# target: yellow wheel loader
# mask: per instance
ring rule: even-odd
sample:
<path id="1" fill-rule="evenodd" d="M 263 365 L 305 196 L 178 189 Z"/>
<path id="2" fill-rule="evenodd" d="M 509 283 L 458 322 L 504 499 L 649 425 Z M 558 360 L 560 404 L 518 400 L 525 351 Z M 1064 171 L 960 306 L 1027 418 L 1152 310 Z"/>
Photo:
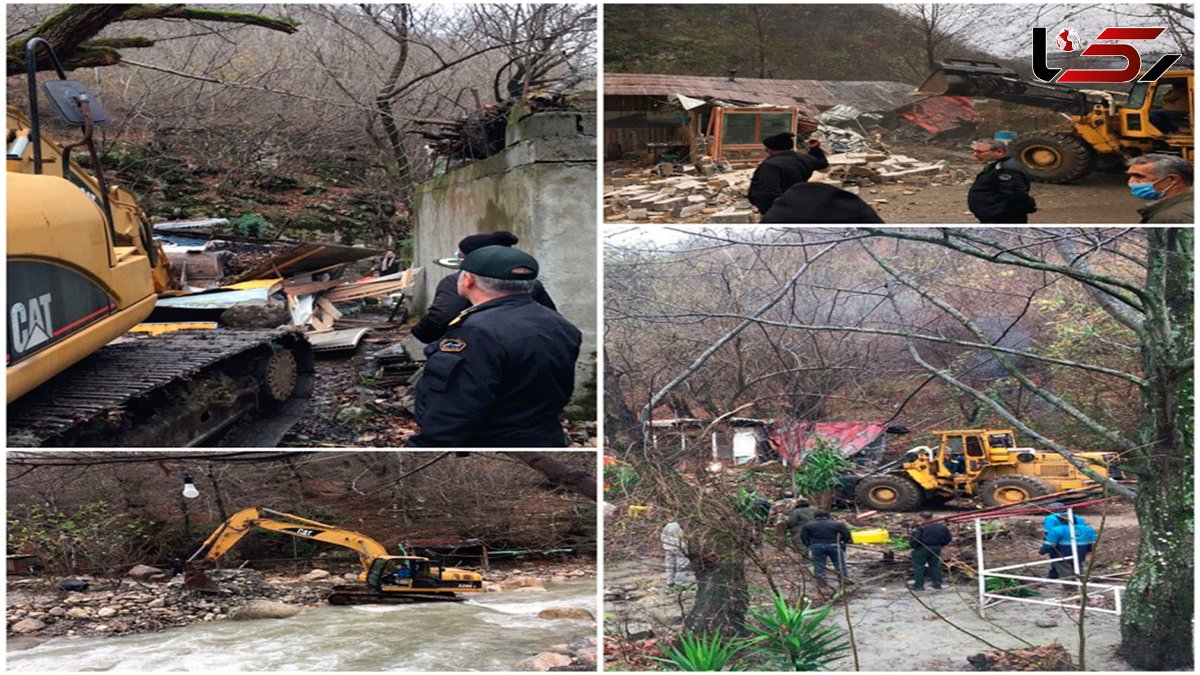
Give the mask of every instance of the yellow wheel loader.
<path id="1" fill-rule="evenodd" d="M 1068 118 L 1072 131 L 1036 131 L 1020 134 L 1009 146 L 1010 154 L 1024 165 L 1032 180 L 1050 183 L 1068 183 L 1090 174 L 1102 158 L 1124 159 L 1152 152 L 1180 155 L 1194 164 L 1194 72 L 1189 70 L 1169 70 L 1155 82 L 1134 82 L 1126 94 L 1092 89 L 1076 89 L 1059 84 L 1022 80 L 1017 73 L 996 63 L 952 59 L 945 61 L 918 89 L 919 94 L 935 96 L 968 96 L 983 97 L 1054 110 Z M 1156 120 L 1169 128 L 1161 129 L 1153 124 Z"/>
<path id="2" fill-rule="evenodd" d="M 247 508 L 236 513 L 218 527 L 188 560 L 189 568 L 186 574 L 186 586 L 199 591 L 220 592 L 219 587 L 205 574 L 204 569 L 215 566 L 230 549 L 256 529 L 276 532 L 352 549 L 358 555 L 362 569 L 358 586 L 338 585 L 327 599 L 331 604 L 392 604 L 464 600 L 456 594 L 481 592 L 483 578 L 477 572 L 435 565 L 429 558 L 409 555 L 390 555 L 386 547 L 367 535 L 301 517 L 264 508 Z"/>
<path id="3" fill-rule="evenodd" d="M 891 511 L 911 511 L 928 504 L 935 505 L 957 498 L 980 497 L 987 506 L 1007 505 L 1058 492 L 1085 487 L 1095 483 L 1060 455 L 1054 452 L 1017 447 L 1013 431 L 1008 429 L 935 430 L 941 442 L 936 448 L 924 446 L 911 449 L 900 459 L 880 467 L 858 481 L 855 490 L 855 502 L 866 508 Z M 1116 477 L 1110 465 L 1115 456 L 1111 453 L 1081 453 L 1073 456 L 1088 463 L 1099 475 Z"/>
<path id="4" fill-rule="evenodd" d="M 106 181 L 93 138 L 95 126 L 106 121 L 102 106 L 81 82 L 68 80 L 46 41 L 33 37 L 27 47 L 30 117 L 10 107 L 6 117 L 7 342 L 6 366 L 8 446 L 190 446 L 217 441 L 231 445 L 271 445 L 302 414 L 312 387 L 313 358 L 304 335 L 289 330 L 188 332 L 110 345 L 151 314 L 158 294 L 170 284 L 169 271 L 145 215 L 130 193 Z M 67 122 L 81 129 L 82 138 L 65 144 L 54 143 L 42 130 L 35 62 L 39 46 L 47 50 L 60 78 L 42 83 L 43 97 Z M 272 420 L 235 440 L 229 430 L 266 417 Z M 83 145 L 90 156 L 90 173 L 71 158 L 71 151 Z"/>

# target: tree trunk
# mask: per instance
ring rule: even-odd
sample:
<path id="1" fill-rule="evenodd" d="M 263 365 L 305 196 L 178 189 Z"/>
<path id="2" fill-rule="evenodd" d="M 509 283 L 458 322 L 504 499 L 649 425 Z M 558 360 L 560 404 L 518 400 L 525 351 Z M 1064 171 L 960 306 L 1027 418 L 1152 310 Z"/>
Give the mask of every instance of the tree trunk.
<path id="1" fill-rule="evenodd" d="M 1194 411 L 1192 358 L 1194 341 L 1193 320 L 1194 234 L 1190 229 L 1147 229 L 1149 254 L 1146 287 L 1148 294 L 1142 340 L 1142 359 L 1147 382 L 1142 391 L 1141 445 L 1130 469 L 1139 477 L 1139 495 L 1136 505 L 1141 534 L 1136 572 L 1129 582 L 1121 624 L 1122 640 L 1120 652 L 1134 668 L 1145 670 L 1191 669 L 1194 662 L 1192 628 L 1194 601 L 1194 540 L 1193 449 Z"/>
<path id="2" fill-rule="evenodd" d="M 573 467 L 555 459 L 545 452 L 505 452 L 508 456 L 521 461 L 544 475 L 547 479 L 556 484 L 561 485 L 593 501 L 597 500 L 596 487 L 596 478 L 587 471 Z"/>
<path id="3" fill-rule="evenodd" d="M 710 550 L 688 556 L 697 580 L 697 592 L 694 604 L 684 620 L 684 630 L 695 635 L 704 633 L 711 634 L 737 635 L 744 631 L 743 624 L 749 598 L 744 566 L 745 558 L 740 547 L 734 542 L 725 542 L 721 545 L 715 545 Z M 694 546 L 697 540 L 691 539 L 688 544 Z"/>

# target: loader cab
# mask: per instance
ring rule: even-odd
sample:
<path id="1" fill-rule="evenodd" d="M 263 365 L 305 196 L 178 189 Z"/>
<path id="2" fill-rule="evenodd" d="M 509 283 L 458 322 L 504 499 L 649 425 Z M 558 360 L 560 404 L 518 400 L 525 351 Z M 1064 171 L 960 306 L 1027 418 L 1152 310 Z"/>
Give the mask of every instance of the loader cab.
<path id="1" fill-rule="evenodd" d="M 1158 139 L 1169 147 L 1190 150 L 1194 133 L 1194 112 L 1193 105 L 1194 79 L 1192 71 L 1169 71 L 1157 81 L 1147 83 L 1137 82 L 1131 88 L 1125 105 L 1119 112 L 1120 135 L 1131 138 Z"/>
<path id="2" fill-rule="evenodd" d="M 942 440 L 937 462 L 942 468 L 938 471 L 939 475 L 952 477 L 956 483 L 971 484 L 988 465 L 995 463 L 1005 463 L 1008 458 L 1008 451 L 1016 447 L 1015 436 L 1011 430 L 951 430 L 935 432 Z"/>

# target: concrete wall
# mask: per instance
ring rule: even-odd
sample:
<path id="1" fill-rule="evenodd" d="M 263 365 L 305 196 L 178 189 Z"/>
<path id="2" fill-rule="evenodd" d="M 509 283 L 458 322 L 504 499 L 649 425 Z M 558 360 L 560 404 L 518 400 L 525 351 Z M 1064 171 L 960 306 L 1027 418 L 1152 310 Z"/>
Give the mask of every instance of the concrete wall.
<path id="1" fill-rule="evenodd" d="M 433 264 L 434 260 L 452 255 L 463 236 L 506 229 L 520 237 L 517 246 L 539 260 L 540 278 L 563 315 L 583 332 L 583 344 L 577 368 L 576 389 L 570 414 L 573 418 L 596 419 L 597 286 L 596 269 L 596 113 L 557 111 L 531 114 L 517 107 L 510 115 L 506 148 L 495 156 L 465 165 L 418 186 L 415 197 L 414 265 L 425 268 L 414 294 L 414 309 L 422 313 L 431 301 L 437 282 L 452 271 Z"/>

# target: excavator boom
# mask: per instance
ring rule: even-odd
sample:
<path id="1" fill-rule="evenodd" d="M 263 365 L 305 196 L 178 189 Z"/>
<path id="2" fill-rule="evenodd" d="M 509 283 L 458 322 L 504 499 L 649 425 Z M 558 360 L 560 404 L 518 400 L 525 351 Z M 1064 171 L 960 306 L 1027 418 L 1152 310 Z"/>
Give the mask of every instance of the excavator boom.
<path id="1" fill-rule="evenodd" d="M 1047 108 L 1071 114 L 1086 114 L 1093 103 L 1085 92 L 1061 85 L 1024 80 L 1014 71 L 995 63 L 960 59 L 948 59 L 918 87 L 917 94 L 931 96 L 972 96 L 992 98 L 1035 107 Z"/>
<path id="2" fill-rule="evenodd" d="M 389 556 L 386 547 L 367 535 L 297 516 L 268 509 L 248 508 L 234 514 L 215 531 L 189 559 L 189 563 L 201 557 L 207 561 L 216 561 L 256 528 L 285 533 L 293 536 L 311 539 L 352 549 L 357 553 L 365 570 L 375 558 Z M 267 513 L 275 518 L 264 517 Z"/>

